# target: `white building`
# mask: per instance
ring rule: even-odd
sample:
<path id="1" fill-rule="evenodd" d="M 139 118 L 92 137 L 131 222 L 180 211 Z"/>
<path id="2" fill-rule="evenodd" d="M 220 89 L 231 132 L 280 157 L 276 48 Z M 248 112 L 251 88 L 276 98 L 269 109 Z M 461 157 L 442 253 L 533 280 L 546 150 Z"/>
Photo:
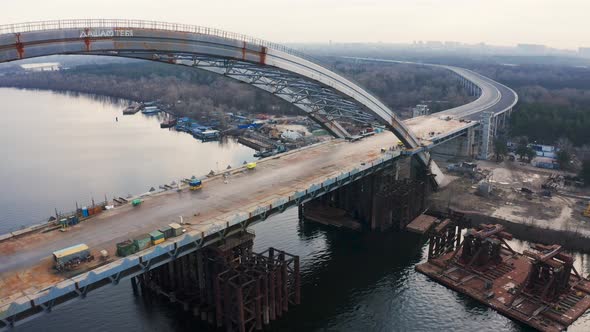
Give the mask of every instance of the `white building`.
<path id="1" fill-rule="evenodd" d="M 429 108 L 427 105 L 423 104 L 419 104 L 417 105 L 412 110 L 412 117 L 416 117 L 420 116 L 429 115 Z"/>

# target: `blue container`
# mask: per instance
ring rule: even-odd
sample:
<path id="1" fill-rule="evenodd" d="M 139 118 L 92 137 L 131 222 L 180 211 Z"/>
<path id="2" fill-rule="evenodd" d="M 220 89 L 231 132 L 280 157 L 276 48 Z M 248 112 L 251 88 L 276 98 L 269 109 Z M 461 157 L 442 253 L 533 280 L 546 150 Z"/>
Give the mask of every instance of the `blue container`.
<path id="1" fill-rule="evenodd" d="M 87 207 L 83 207 L 82 210 L 82 215 L 83 217 L 87 217 L 89 216 L 88 209 Z"/>
<path id="2" fill-rule="evenodd" d="M 68 219 L 68 224 L 73 226 L 74 225 L 78 224 L 79 222 L 79 218 L 76 216 L 70 216 Z"/>

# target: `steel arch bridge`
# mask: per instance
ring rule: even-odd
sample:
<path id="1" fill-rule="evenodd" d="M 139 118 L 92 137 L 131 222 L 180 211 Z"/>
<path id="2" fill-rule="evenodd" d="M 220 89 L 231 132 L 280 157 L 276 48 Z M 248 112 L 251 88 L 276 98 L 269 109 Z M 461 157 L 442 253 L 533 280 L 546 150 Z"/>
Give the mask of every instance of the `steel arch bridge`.
<path id="1" fill-rule="evenodd" d="M 418 140 L 390 109 L 369 93 L 349 80 L 318 64 L 311 58 L 300 52 L 281 45 L 243 35 L 206 27 L 150 21 L 132 20 L 105 20 L 84 19 L 33 22 L 0 26 L 0 63 L 29 58 L 61 54 L 76 54 L 101 55 L 143 59 L 187 66 L 204 70 L 235 79 L 268 92 L 296 106 L 336 137 L 342 138 L 350 136 L 337 120 L 344 120 L 365 123 L 378 123 L 386 126 L 408 147 L 415 148 L 419 146 Z M 425 163 L 427 158 L 421 157 Z"/>

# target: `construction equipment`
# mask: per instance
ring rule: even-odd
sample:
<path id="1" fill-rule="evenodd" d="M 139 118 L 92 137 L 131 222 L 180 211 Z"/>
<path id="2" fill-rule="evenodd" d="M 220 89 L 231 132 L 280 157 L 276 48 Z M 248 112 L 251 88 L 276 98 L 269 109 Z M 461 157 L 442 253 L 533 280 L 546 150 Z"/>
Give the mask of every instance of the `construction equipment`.
<path id="1" fill-rule="evenodd" d="M 79 265 L 84 262 L 90 262 L 95 258 L 90 253 L 88 245 L 83 244 L 79 244 L 69 247 L 53 252 L 53 255 L 55 263 L 55 267 L 57 271 L 61 271 L 74 269 Z"/>
<path id="2" fill-rule="evenodd" d="M 194 191 L 202 188 L 202 181 L 198 179 L 192 179 L 189 183 L 189 189 Z"/>

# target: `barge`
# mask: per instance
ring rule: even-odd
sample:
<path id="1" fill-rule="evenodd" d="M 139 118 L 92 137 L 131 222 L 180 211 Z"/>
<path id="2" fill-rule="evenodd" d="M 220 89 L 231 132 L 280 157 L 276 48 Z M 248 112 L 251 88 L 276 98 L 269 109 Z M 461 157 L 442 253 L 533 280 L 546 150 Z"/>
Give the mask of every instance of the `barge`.
<path id="1" fill-rule="evenodd" d="M 574 259 L 558 245 L 546 245 L 536 244 L 521 253 L 514 251 L 506 242 L 513 237 L 500 225 L 481 225 L 477 228 L 467 230 L 462 237 L 462 229 L 447 219 L 439 223 L 431 233 L 427 262 L 416 266 L 417 271 L 426 275 L 435 281 L 482 303 L 508 317 L 541 331 L 553 332 L 564 331 L 590 308 L 590 281 L 579 274 L 573 265 Z"/>
<path id="2" fill-rule="evenodd" d="M 135 114 L 140 111 L 141 107 L 141 105 L 135 103 L 127 107 L 123 110 L 123 115 L 131 115 Z"/>

